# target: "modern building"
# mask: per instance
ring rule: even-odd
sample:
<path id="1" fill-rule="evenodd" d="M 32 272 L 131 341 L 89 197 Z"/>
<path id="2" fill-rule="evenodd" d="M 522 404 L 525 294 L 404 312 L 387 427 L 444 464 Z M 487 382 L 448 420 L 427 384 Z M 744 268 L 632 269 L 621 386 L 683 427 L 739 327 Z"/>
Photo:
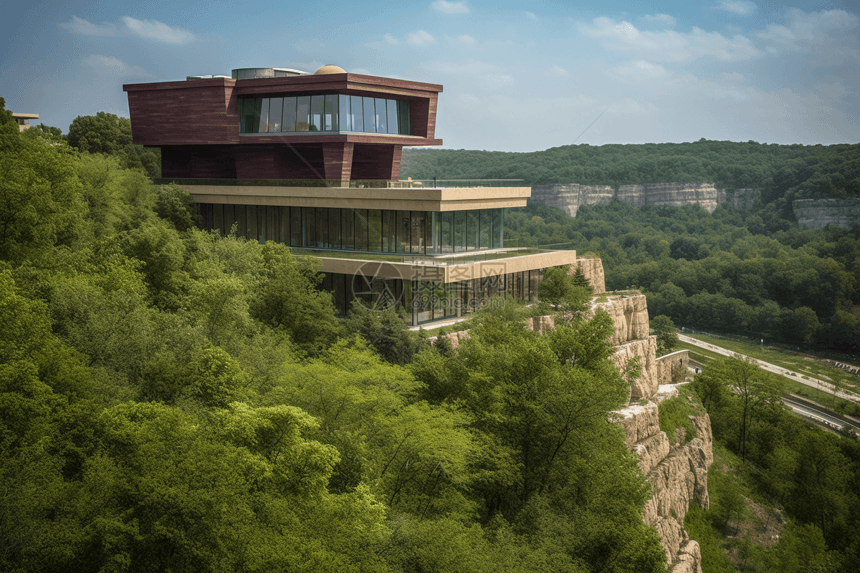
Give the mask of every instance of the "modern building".
<path id="1" fill-rule="evenodd" d="M 331 291 L 338 311 L 345 314 L 354 299 L 375 307 L 397 304 L 407 309 L 411 324 L 458 317 L 505 293 L 523 299 L 534 298 L 545 267 L 575 264 L 575 251 L 551 252 L 504 250 L 504 210 L 527 205 L 530 187 L 426 187 L 417 182 L 399 180 L 402 147 L 443 144 L 434 134 L 439 85 L 348 73 L 336 66 L 325 66 L 313 74 L 285 68 L 234 69 L 231 76 L 190 76 L 184 81 L 124 85 L 128 96 L 134 143 L 161 148 L 163 182 L 173 181 L 183 186 L 196 201 L 204 228 L 288 244 L 297 252 L 321 257 L 325 288 Z"/>
<path id="2" fill-rule="evenodd" d="M 31 128 L 30 120 L 35 120 L 39 119 L 39 114 L 21 113 L 13 112 L 12 114 L 17 123 L 19 128 L 19 133 Z"/>

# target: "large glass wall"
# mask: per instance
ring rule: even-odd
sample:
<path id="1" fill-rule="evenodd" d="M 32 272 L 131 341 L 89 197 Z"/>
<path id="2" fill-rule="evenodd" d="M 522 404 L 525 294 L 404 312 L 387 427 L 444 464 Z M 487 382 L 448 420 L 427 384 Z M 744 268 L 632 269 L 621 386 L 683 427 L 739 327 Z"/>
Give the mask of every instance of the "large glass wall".
<path id="1" fill-rule="evenodd" d="M 204 228 L 218 230 L 225 235 L 230 234 L 235 223 L 237 234 L 250 239 L 283 242 L 294 247 L 424 255 L 435 255 L 503 247 L 503 209 L 475 211 L 438 212 L 268 206 L 199 204 Z"/>
<path id="2" fill-rule="evenodd" d="M 522 300 L 536 300 L 539 284 L 543 277 L 543 269 L 518 272 L 449 283 L 438 283 L 405 279 L 394 279 L 336 274 L 327 274 L 320 288 L 332 291 L 337 313 L 341 315 L 347 314 L 354 300 L 371 309 L 381 310 L 391 305 L 406 310 L 407 321 L 414 325 L 437 320 L 456 318 L 490 306 L 501 297 L 508 296 Z"/>
<path id="3" fill-rule="evenodd" d="M 240 120 L 240 134 L 264 133 L 315 132 L 355 132 L 410 135 L 410 101 L 336 94 L 319 94 L 321 95 L 273 97 L 247 97 L 238 99 L 238 112 Z"/>

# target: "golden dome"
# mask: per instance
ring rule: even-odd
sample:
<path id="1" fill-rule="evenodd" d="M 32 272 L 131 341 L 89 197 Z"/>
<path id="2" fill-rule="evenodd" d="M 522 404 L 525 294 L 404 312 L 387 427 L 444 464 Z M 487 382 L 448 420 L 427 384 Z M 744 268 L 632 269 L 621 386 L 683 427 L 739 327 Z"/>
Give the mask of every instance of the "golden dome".
<path id="1" fill-rule="evenodd" d="M 322 75 L 337 74 L 346 73 L 345 70 L 335 65 L 328 64 L 322 67 L 316 71 L 314 75 Z"/>

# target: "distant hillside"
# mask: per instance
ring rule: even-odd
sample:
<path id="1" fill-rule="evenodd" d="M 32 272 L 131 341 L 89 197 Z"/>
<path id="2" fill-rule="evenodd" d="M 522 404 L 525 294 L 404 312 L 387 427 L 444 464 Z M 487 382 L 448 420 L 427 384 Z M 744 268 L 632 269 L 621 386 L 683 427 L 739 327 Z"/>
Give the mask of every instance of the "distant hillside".
<path id="1" fill-rule="evenodd" d="M 860 144 L 843 144 L 827 146 L 784 145 L 702 140 L 693 143 L 591 146 L 587 145 L 570 145 L 529 153 L 515 153 L 462 150 L 438 150 L 404 149 L 400 176 L 418 179 L 522 179 L 525 185 L 565 184 L 610 185 L 696 181 L 713 183 L 719 189 L 757 188 L 762 190 L 762 201 L 767 203 L 783 197 L 790 201 L 794 199 L 831 197 L 835 198 L 860 197 Z"/>

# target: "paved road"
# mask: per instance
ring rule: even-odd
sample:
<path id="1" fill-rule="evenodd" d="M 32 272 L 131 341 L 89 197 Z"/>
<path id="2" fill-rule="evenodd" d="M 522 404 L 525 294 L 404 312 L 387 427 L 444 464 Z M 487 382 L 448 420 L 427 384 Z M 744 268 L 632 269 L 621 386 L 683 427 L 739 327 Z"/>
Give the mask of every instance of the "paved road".
<path id="1" fill-rule="evenodd" d="M 856 431 L 860 431 L 860 423 L 852 420 L 846 417 L 840 416 L 824 407 L 814 404 L 806 400 L 792 396 L 785 396 L 781 399 L 789 408 L 800 416 L 814 420 L 831 428 L 841 428 L 848 427 Z"/>
<path id="2" fill-rule="evenodd" d="M 712 352 L 731 357 L 736 355 L 744 359 L 750 360 L 761 368 L 767 371 L 784 376 L 797 382 L 830 394 L 856 403 L 860 403 L 860 395 L 840 389 L 837 390 L 832 383 L 789 370 L 785 368 L 739 354 L 735 352 L 679 333 L 678 338 L 683 342 L 697 346 L 708 350 Z"/>

